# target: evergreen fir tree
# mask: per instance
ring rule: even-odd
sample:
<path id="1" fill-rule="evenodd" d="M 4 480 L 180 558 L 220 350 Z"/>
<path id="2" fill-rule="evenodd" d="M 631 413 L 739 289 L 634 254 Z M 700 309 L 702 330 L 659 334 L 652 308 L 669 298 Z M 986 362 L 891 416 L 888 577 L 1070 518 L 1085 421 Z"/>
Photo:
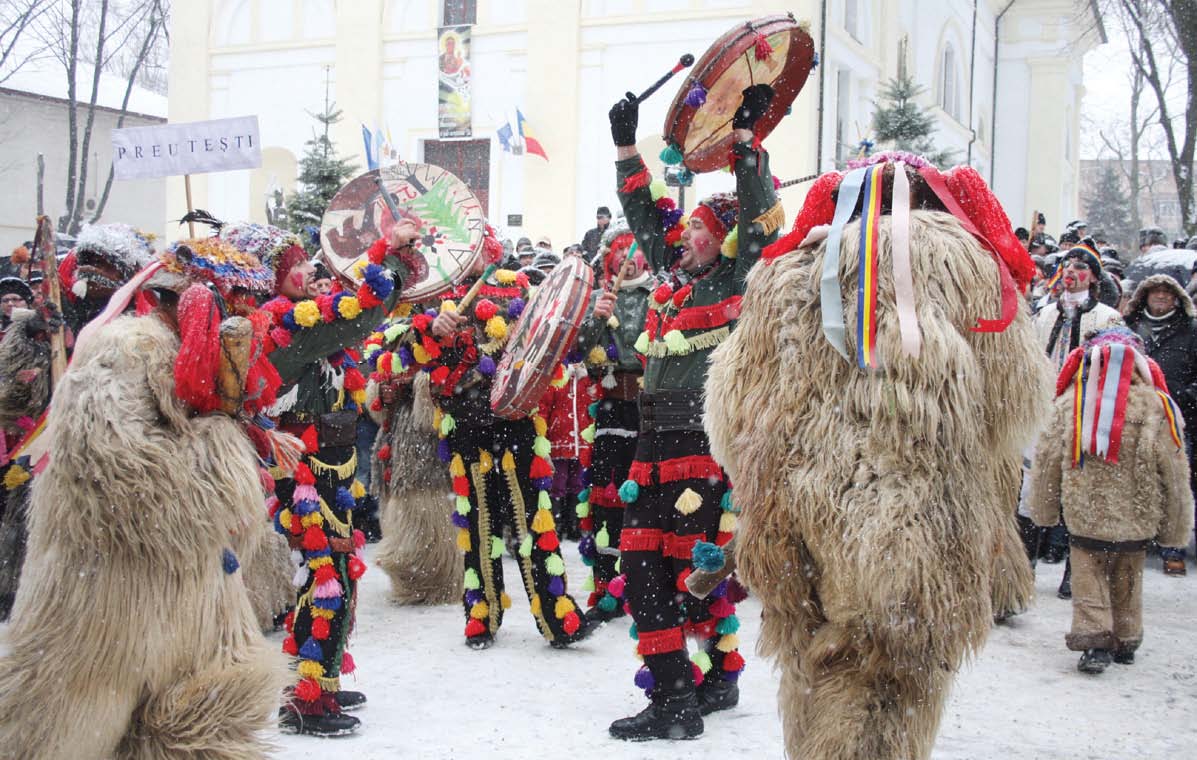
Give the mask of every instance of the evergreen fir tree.
<path id="1" fill-rule="evenodd" d="M 1103 230 L 1108 240 L 1120 250 L 1129 250 L 1134 230 L 1130 216 L 1130 202 L 1124 190 L 1118 173 L 1113 166 L 1106 165 L 1100 172 L 1095 183 L 1082 194 L 1082 206 L 1087 209 L 1087 219 L 1090 230 Z"/>
<path id="2" fill-rule="evenodd" d="M 332 126 L 340 121 L 341 113 L 329 99 L 326 86 L 324 112 L 312 115 L 320 125 L 310 140 L 305 143 L 306 149 L 299 163 L 298 188 L 287 203 L 290 229 L 300 235 L 308 252 L 314 254 L 319 251 L 318 232 L 322 217 L 331 199 L 347 180 L 356 174 L 357 168 L 350 160 L 338 157 L 329 135 Z"/>
<path id="3" fill-rule="evenodd" d="M 881 91 L 882 103 L 874 102 L 873 128 L 876 141 L 885 144 L 888 149 L 900 150 L 922 155 L 933 164 L 941 168 L 947 168 L 955 163 L 955 151 L 937 148 L 932 138 L 934 127 L 934 117 L 914 100 L 925 88 L 918 86 L 907 73 L 884 83 Z"/>

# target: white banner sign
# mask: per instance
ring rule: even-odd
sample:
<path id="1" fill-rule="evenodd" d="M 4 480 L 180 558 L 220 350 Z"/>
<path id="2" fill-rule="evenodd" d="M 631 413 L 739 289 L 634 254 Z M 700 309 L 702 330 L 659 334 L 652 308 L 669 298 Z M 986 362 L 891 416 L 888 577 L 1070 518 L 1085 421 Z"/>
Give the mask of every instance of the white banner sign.
<path id="1" fill-rule="evenodd" d="M 137 127 L 112 130 L 114 176 L 120 180 L 150 178 L 252 168 L 261 166 L 261 154 L 257 116 L 243 117 L 187 123 Z"/>

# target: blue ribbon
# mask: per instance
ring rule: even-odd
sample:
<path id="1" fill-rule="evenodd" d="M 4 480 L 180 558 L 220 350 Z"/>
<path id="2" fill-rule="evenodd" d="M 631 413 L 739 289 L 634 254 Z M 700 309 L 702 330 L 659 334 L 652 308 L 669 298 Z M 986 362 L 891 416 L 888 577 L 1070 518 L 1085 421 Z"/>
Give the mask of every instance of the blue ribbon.
<path id="1" fill-rule="evenodd" d="M 835 212 L 826 243 L 820 287 L 823 332 L 826 338 L 845 359 L 849 359 L 846 347 L 846 331 L 844 319 L 844 309 L 839 278 L 841 242 L 844 228 L 848 222 L 859 198 L 868 167 L 862 167 L 849 172 L 840 182 Z"/>

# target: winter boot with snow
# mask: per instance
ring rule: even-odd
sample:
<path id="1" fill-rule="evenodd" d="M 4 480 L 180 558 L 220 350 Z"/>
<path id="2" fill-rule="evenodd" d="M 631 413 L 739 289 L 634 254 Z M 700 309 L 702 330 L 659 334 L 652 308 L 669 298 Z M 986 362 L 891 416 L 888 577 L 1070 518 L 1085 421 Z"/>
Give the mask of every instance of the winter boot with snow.
<path id="1" fill-rule="evenodd" d="M 581 622 L 578 628 L 574 633 L 567 636 L 559 636 L 549 642 L 551 647 L 557 649 L 563 649 L 584 640 L 594 633 L 600 626 L 602 622 L 590 618 L 589 615 L 580 615 Z"/>
<path id="2" fill-rule="evenodd" d="M 586 616 L 588 620 L 592 620 L 599 624 L 608 622 L 615 619 L 622 617 L 626 614 L 621 604 L 615 599 L 615 604 L 611 605 L 611 610 L 604 609 L 600 602 L 586 611 Z"/>
<path id="3" fill-rule="evenodd" d="M 280 709 L 279 727 L 282 732 L 308 735 L 320 737 L 333 737 L 351 734 L 360 726 L 360 719 L 338 712 L 326 711 L 321 714 L 308 715 L 302 714 L 290 706 L 285 706 Z"/>
<path id="4" fill-rule="evenodd" d="M 1089 674 L 1099 674 L 1105 671 L 1112 661 L 1111 654 L 1107 649 L 1087 649 L 1079 659 L 1077 666 L 1078 671 Z"/>
<path id="5" fill-rule="evenodd" d="M 362 708 L 367 702 L 366 696 L 363 693 L 355 691 L 342 690 L 334 693 L 334 698 L 342 711 L 352 711 Z"/>
<path id="6" fill-rule="evenodd" d="M 1112 659 L 1114 663 L 1125 665 L 1133 665 L 1135 661 L 1135 650 L 1130 648 L 1124 648 L 1118 647 L 1112 654 Z"/>
<path id="7" fill-rule="evenodd" d="M 490 648 L 494 643 L 494 639 L 491 633 L 487 632 L 481 634 L 467 637 L 465 641 L 466 646 L 474 650 L 482 650 Z"/>
<path id="8" fill-rule="evenodd" d="M 697 696 L 693 689 L 681 692 L 665 693 L 654 693 L 649 705 L 637 715 L 617 720 L 610 725 L 609 732 L 612 737 L 627 741 L 646 741 L 656 739 L 692 739 L 703 734 L 704 727 Z"/>
<path id="9" fill-rule="evenodd" d="M 729 709 L 734 707 L 738 704 L 739 694 L 738 683 L 716 677 L 707 677 L 696 690 L 701 714 L 705 716 L 715 712 Z"/>

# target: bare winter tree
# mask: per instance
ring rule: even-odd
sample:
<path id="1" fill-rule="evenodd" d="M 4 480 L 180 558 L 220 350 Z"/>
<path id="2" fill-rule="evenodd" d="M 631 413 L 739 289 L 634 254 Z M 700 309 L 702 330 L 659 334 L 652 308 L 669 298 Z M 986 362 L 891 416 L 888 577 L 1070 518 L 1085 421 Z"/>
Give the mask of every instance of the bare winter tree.
<path id="1" fill-rule="evenodd" d="M 1134 71 L 1141 76 L 1146 90 L 1154 101 L 1156 119 L 1164 137 L 1164 143 L 1180 205 L 1182 223 L 1187 234 L 1197 234 L 1197 202 L 1194 195 L 1194 161 L 1197 144 L 1197 0 L 1104 0 L 1105 11 L 1118 19 L 1127 34 Z M 1169 76 L 1172 63 L 1180 73 L 1173 84 Z"/>
<path id="2" fill-rule="evenodd" d="M 51 0 L 5 0 L 0 6 L 0 85 L 8 79 L 25 64 L 37 59 L 46 53 L 47 46 L 33 32 L 42 16 L 51 10 L 52 4 Z"/>

